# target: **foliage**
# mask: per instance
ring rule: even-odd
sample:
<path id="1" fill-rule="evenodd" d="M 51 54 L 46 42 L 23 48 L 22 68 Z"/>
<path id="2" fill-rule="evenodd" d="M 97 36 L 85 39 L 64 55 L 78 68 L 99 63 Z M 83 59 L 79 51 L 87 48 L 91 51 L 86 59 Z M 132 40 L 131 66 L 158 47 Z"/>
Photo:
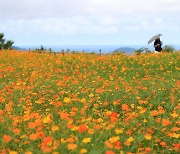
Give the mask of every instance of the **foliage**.
<path id="1" fill-rule="evenodd" d="M 140 54 L 143 52 L 146 53 L 150 53 L 151 51 L 147 48 L 143 47 L 135 51 L 135 54 L 139 55 Z"/>
<path id="2" fill-rule="evenodd" d="M 0 49 L 10 49 L 14 43 L 13 41 L 9 40 L 6 41 L 4 38 L 4 34 L 2 33 L 0 33 Z"/>
<path id="3" fill-rule="evenodd" d="M 174 47 L 167 45 L 165 45 L 162 50 L 164 52 L 169 52 L 167 53 L 174 52 L 175 51 Z"/>
<path id="4" fill-rule="evenodd" d="M 80 53 L 76 54 L 69 53 L 65 54 L 39 54 L 35 52 L 19 52 L 15 51 L 5 52 L 1 51 L 0 54 L 0 142 L 0 153 L 81 153 L 116 154 L 123 153 L 172 153 L 174 154 L 179 153 L 180 144 L 179 143 L 179 98 L 180 84 L 179 77 L 180 53 L 145 54 L 128 56 L 126 55 L 113 55 L 99 56 L 95 54 Z"/>
<path id="5" fill-rule="evenodd" d="M 121 51 L 117 50 L 113 52 L 113 55 L 120 55 L 125 54 Z"/>

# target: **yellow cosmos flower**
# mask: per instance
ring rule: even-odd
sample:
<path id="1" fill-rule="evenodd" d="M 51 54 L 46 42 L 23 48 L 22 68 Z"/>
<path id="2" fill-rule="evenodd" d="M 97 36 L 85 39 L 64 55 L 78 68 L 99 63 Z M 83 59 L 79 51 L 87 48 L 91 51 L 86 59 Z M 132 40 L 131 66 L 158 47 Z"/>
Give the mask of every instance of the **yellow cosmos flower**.
<path id="1" fill-rule="evenodd" d="M 151 140 L 152 137 L 151 134 L 146 134 L 145 137 L 146 140 Z"/>
<path id="2" fill-rule="evenodd" d="M 86 149 L 81 149 L 80 152 L 80 154 L 84 154 L 88 152 L 87 151 Z"/>
<path id="3" fill-rule="evenodd" d="M 59 127 L 57 126 L 52 126 L 52 130 L 51 128 L 52 132 L 54 132 L 59 130 Z"/>
<path id="4" fill-rule="evenodd" d="M 87 137 L 89 138 L 85 138 L 81 141 L 84 143 L 88 143 L 91 142 L 91 138 Z"/>
<path id="5" fill-rule="evenodd" d="M 92 93 L 88 95 L 90 96 L 88 97 L 94 97 L 94 94 Z"/>
<path id="6" fill-rule="evenodd" d="M 77 148 L 77 144 L 71 143 L 70 142 L 67 146 L 68 149 L 71 150 L 75 150 Z"/>
<path id="7" fill-rule="evenodd" d="M 171 113 L 173 114 L 169 114 L 174 118 L 177 118 L 178 116 L 179 115 L 175 112 Z"/>
<path id="8" fill-rule="evenodd" d="M 14 151 L 10 151 L 9 154 L 18 154 L 18 152 Z"/>
<path id="9" fill-rule="evenodd" d="M 112 143 L 116 142 L 121 138 L 119 136 L 115 136 L 111 138 L 108 140 Z"/>
<path id="10" fill-rule="evenodd" d="M 43 117 L 43 123 L 51 123 L 52 122 L 51 115 L 47 115 L 44 119 Z"/>
<path id="11" fill-rule="evenodd" d="M 24 153 L 26 154 L 32 154 L 32 152 L 31 151 L 27 151 L 27 152 Z"/>
<path id="12" fill-rule="evenodd" d="M 71 101 L 72 100 L 68 97 L 65 97 L 64 100 L 65 103 L 70 103 Z"/>
<path id="13" fill-rule="evenodd" d="M 180 134 L 174 133 L 173 133 L 171 137 L 179 139 L 177 138 L 180 138 Z"/>
<path id="14" fill-rule="evenodd" d="M 83 97 L 80 101 L 80 102 L 85 103 L 86 101 L 85 97 L 84 99 Z"/>
<path id="15" fill-rule="evenodd" d="M 118 134 L 122 134 L 123 133 L 123 129 L 117 129 L 119 128 L 115 129 L 115 133 Z"/>
<path id="16" fill-rule="evenodd" d="M 131 142 L 135 139 L 133 137 L 129 137 L 127 140 L 127 141 Z"/>

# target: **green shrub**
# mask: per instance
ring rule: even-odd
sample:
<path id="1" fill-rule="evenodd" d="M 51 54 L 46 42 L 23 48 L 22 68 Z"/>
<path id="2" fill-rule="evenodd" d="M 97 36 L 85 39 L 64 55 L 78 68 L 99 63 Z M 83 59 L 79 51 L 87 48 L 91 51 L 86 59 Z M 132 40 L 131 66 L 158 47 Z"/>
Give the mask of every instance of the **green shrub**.
<path id="1" fill-rule="evenodd" d="M 168 52 L 168 53 L 176 51 L 175 50 L 172 46 L 166 45 L 165 45 L 162 50 L 164 52 Z"/>
<path id="2" fill-rule="evenodd" d="M 142 47 L 142 48 L 139 49 L 135 51 L 135 54 L 139 55 L 140 54 L 143 52 L 147 53 L 152 52 L 147 48 Z"/>

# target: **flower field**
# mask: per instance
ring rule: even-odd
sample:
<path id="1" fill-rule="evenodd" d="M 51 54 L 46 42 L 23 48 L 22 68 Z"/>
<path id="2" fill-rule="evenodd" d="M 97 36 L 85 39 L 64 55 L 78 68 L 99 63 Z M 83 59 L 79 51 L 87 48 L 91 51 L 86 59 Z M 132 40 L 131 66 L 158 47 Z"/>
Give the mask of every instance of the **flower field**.
<path id="1" fill-rule="evenodd" d="M 46 153 L 61 154 L 127 154 L 137 153 L 141 154 L 152 153 L 180 153 L 180 126 L 180 121 L 179 117 L 180 113 L 180 53 L 145 54 L 128 56 L 124 55 L 108 55 L 100 56 L 95 54 L 79 53 L 74 53 L 61 54 L 24 52 L 12 51 L 0 51 L 0 153 L 21 154 L 19 153 L 32 154 Z"/>

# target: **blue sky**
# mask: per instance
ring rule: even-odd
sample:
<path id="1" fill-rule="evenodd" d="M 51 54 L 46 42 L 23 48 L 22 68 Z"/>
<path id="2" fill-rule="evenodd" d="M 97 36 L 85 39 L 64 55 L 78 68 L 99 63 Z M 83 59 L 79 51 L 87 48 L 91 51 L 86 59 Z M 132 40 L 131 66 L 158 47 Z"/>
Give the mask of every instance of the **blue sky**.
<path id="1" fill-rule="evenodd" d="M 0 32 L 6 34 L 4 38 L 14 40 L 16 46 L 33 45 L 136 45 L 147 44 L 148 40 L 154 35 L 160 33 L 164 35 L 161 38 L 164 43 L 169 45 L 174 44 L 180 44 L 180 6 L 180 0 L 150 0 L 146 1 L 142 0 L 0 0 Z"/>

